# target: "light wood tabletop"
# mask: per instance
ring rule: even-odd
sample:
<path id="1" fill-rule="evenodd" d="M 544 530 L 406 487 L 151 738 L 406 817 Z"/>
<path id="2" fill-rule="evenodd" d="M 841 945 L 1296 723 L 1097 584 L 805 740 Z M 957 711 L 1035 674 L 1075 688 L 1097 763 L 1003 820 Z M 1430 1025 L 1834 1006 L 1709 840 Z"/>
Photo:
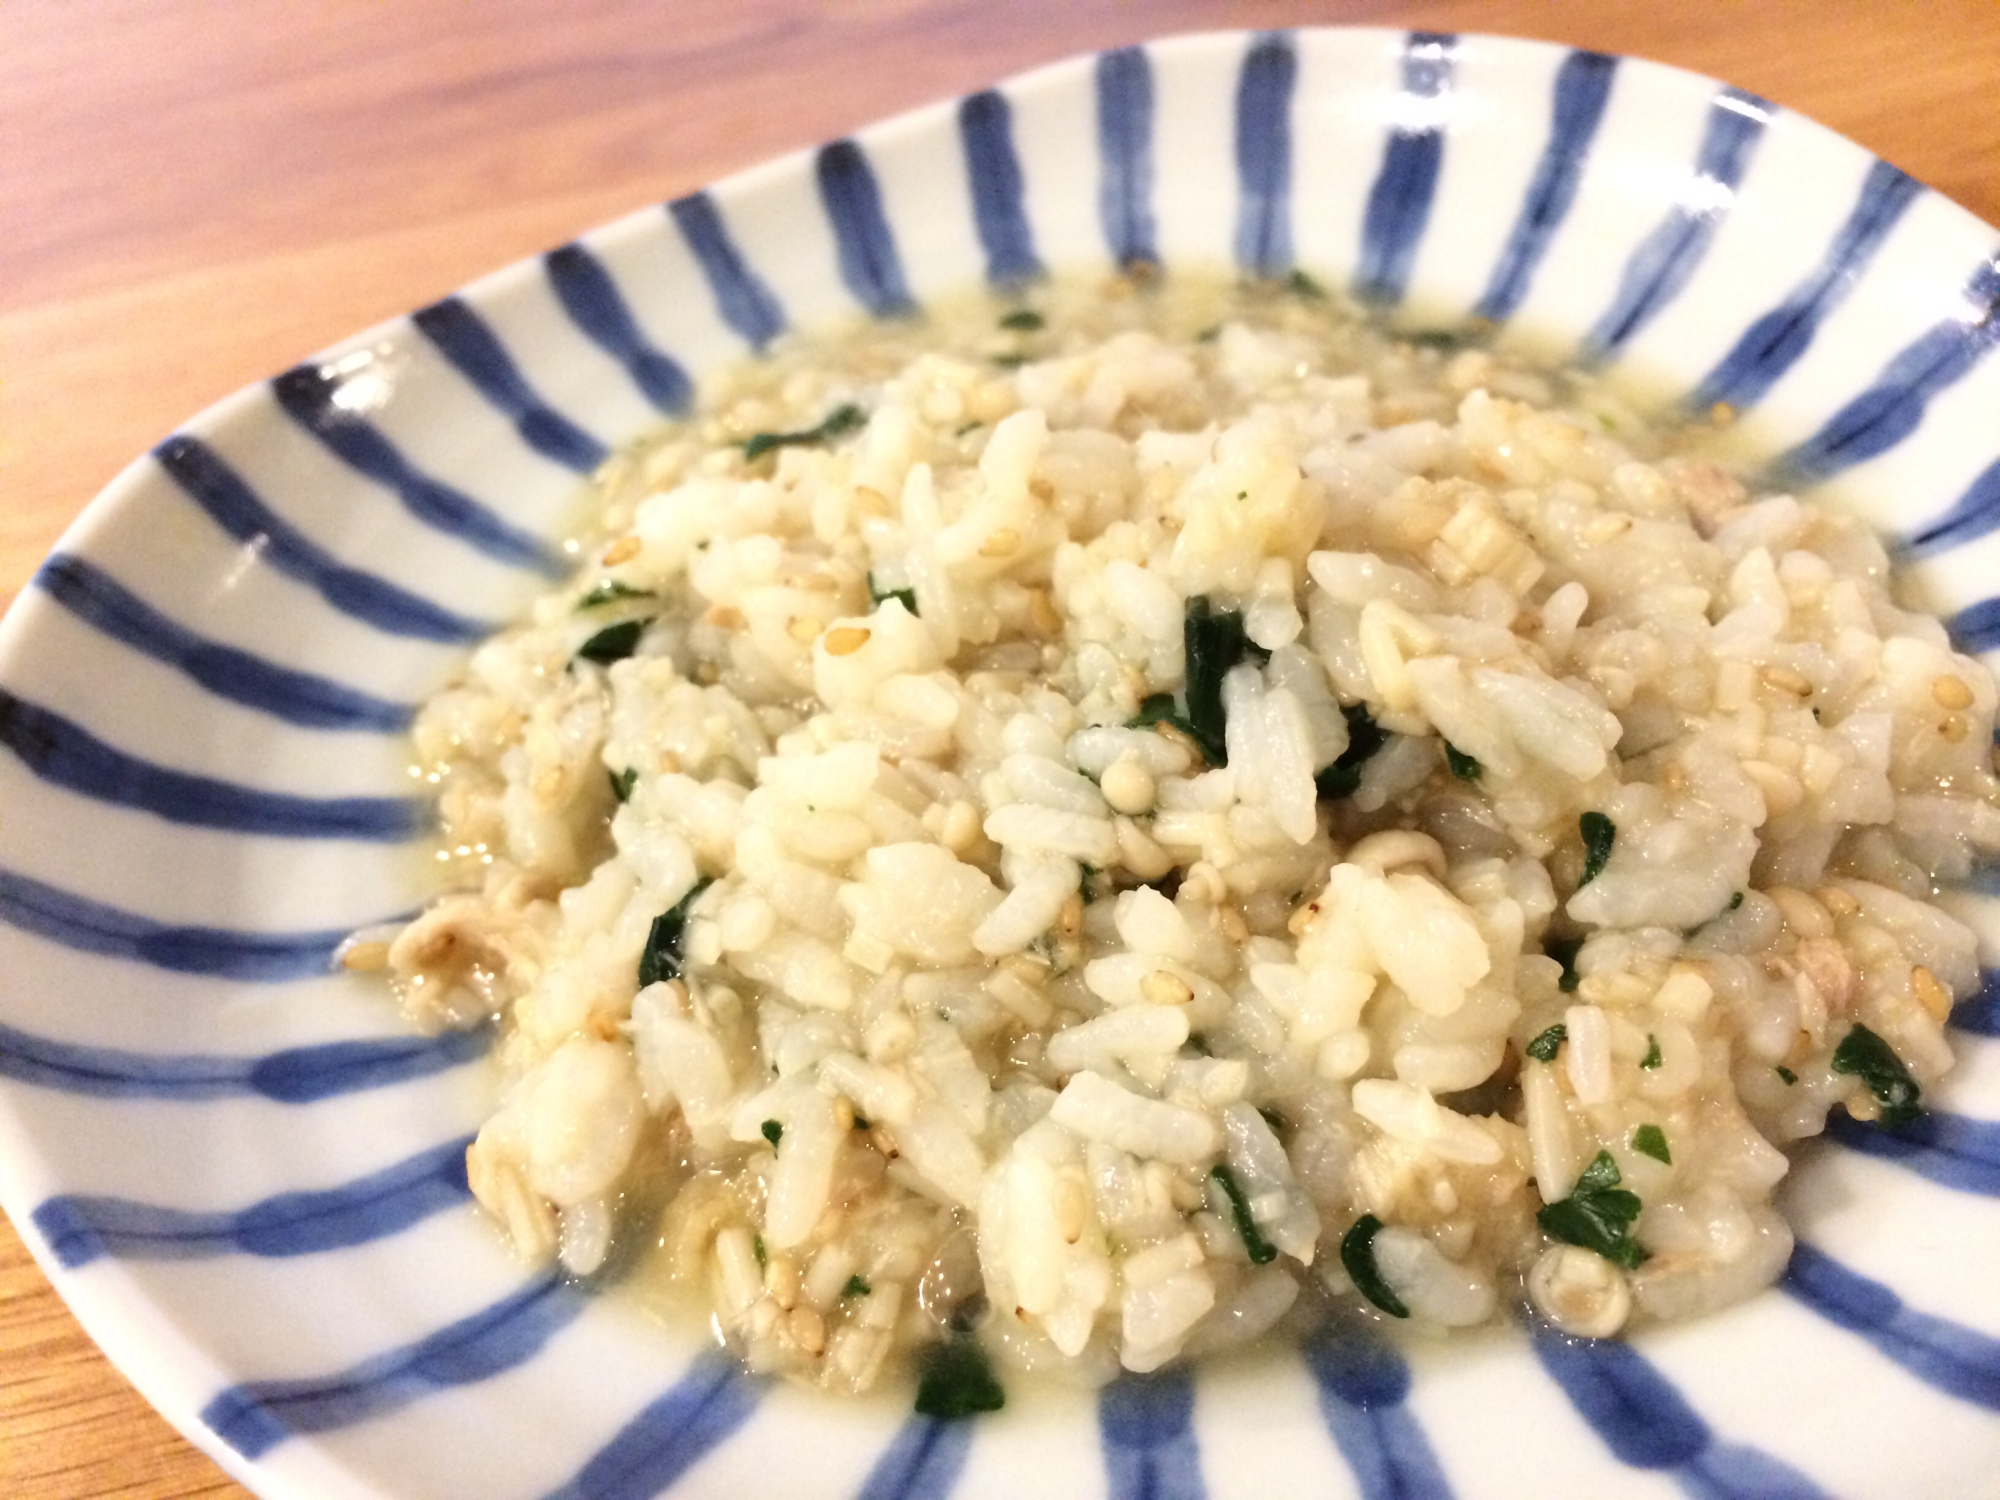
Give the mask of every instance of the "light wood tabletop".
<path id="1" fill-rule="evenodd" d="M 1728 79 L 1843 132 L 1989 220 L 2000 220 L 2000 111 L 1992 107 L 2000 7 L 1990 0 L 1659 0 L 1643 6 L 1596 0 L 838 0 L 406 0 L 7 0 L 0 18 L 0 598 L 11 599 L 66 525 L 121 467 L 198 409 L 344 335 L 435 298 L 478 274 L 773 155 L 1061 56 L 1182 30 L 1343 23 L 1520 34 L 1657 59 Z M 0 1222 L 0 1492 L 12 1500 L 246 1495 L 154 1414 L 81 1332 L 4 1222 Z"/>

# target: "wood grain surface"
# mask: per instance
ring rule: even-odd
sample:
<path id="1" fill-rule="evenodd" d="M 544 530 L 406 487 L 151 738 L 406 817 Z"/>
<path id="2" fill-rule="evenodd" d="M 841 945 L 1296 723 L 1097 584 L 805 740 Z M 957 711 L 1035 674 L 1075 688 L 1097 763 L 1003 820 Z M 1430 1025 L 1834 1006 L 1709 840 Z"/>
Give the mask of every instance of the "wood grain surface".
<path id="1" fill-rule="evenodd" d="M 0 0 L 0 600 L 10 599 L 83 504 L 128 462 L 198 408 L 341 337 L 628 210 L 676 195 L 769 156 L 1064 55 L 1182 30 L 1343 23 L 1520 34 L 1658 59 L 1731 80 L 1845 133 L 1991 221 L 2000 219 L 2000 109 L 1993 108 L 2000 12 L 1994 0 L 1442 0 L 1003 0 L 736 0 L 399 0 Z M 0 1223 L 0 1494 L 11 1500 L 246 1496 L 149 1409 L 79 1330 L 5 1223 Z"/>

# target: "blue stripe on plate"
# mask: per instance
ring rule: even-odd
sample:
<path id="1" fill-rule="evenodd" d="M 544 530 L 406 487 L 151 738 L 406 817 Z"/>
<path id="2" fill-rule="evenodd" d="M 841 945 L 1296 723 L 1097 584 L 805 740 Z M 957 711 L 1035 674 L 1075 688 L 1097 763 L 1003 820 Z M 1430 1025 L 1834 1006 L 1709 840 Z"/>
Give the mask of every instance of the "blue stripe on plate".
<path id="1" fill-rule="evenodd" d="M 215 695 L 305 728 L 395 733 L 407 728 L 415 707 L 383 700 L 327 678 L 286 668 L 244 651 L 205 639 L 148 605 L 84 557 L 59 552 L 47 558 L 31 582 L 81 620 L 116 641 L 175 668 Z"/>
<path id="2" fill-rule="evenodd" d="M 1966 654 L 1976 655 L 2000 646 L 2000 596 L 1983 600 L 1959 610 L 1945 620 L 1947 633 L 1955 649 Z"/>
<path id="3" fill-rule="evenodd" d="M 1361 254 L 1352 289 L 1361 300 L 1387 306 L 1402 301 L 1432 208 L 1443 159 L 1444 133 L 1442 120 L 1433 109 L 1419 105 L 1421 124 L 1400 123 L 1392 130 L 1367 201 L 1361 235 Z M 1406 39 L 1402 71 L 1402 94 L 1405 101 L 1442 99 L 1451 88 L 1456 38 L 1448 34 L 1413 32 Z"/>
<path id="4" fill-rule="evenodd" d="M 1111 1500 L 1204 1500 L 1206 1493 L 1192 1421 L 1195 1383 L 1183 1367 L 1143 1376 L 1124 1375 L 1101 1389 L 1098 1402 L 1099 1429 Z"/>
<path id="5" fill-rule="evenodd" d="M 1883 1355 L 1940 1392 L 2000 1412 L 2000 1341 L 1948 1320 L 1911 1309 L 1888 1286 L 1846 1268 L 1819 1248 L 1802 1242 L 1796 1245 L 1789 1265 L 1778 1285 L 1822 1317 L 1862 1337 Z"/>
<path id="6" fill-rule="evenodd" d="M 754 1412 L 762 1396 L 762 1387 L 721 1356 L 705 1353 L 672 1388 L 651 1403 L 579 1469 L 572 1479 L 547 1495 L 545 1500 L 649 1500 L 672 1487 L 697 1462 L 730 1437 Z"/>
<path id="7" fill-rule="evenodd" d="M 1304 1342 L 1301 1352 L 1318 1389 L 1318 1403 L 1330 1435 L 1355 1476 L 1363 1500 L 1450 1500 L 1452 1491 L 1422 1429 L 1406 1405 L 1412 1374 L 1400 1354 L 1378 1336 L 1352 1326 L 1322 1331 Z"/>
<path id="8" fill-rule="evenodd" d="M 1959 1191 L 1986 1196 L 2000 1196 L 2000 1123 L 1981 1121 L 1929 1109 L 1914 1120 L 1898 1126 L 1859 1123 L 1840 1111 L 1828 1116 L 1826 1130 L 1828 1137 L 1857 1152 L 1898 1162 L 1932 1182 Z"/>
<path id="9" fill-rule="evenodd" d="M 64 1043 L 0 1023 L 0 1078 L 92 1097 L 197 1101 L 236 1096 L 261 1097 L 278 1103 L 303 1104 L 435 1074 L 483 1055 L 492 1043 L 492 1027 L 419 1036 L 322 1043 L 251 1057 L 195 1054 L 158 1054 Z"/>
<path id="10" fill-rule="evenodd" d="M 1620 1461 L 1633 1468 L 1672 1471 L 1694 1495 L 1721 1500 L 1824 1500 L 1824 1492 L 1804 1476 L 1771 1455 L 1747 1446 L 1717 1443 L 1711 1431 L 1674 1384 L 1626 1342 L 1569 1338 L 1539 1323 L 1533 1329 L 1533 1347 L 1541 1364 L 1579 1413 Z"/>
<path id="11" fill-rule="evenodd" d="M 1989 969 L 1982 972 L 1980 989 L 1953 1007 L 1946 1023 L 1951 1027 L 1971 1034 L 2000 1037 L 2000 970 Z"/>
<path id="12" fill-rule="evenodd" d="M 349 839 L 390 843 L 410 839 L 428 817 L 428 804 L 415 799 L 366 797 L 317 799 L 260 790 L 229 782 L 172 770 L 117 750 L 64 716 L 0 690 L 0 742 L 41 779 L 96 801 L 139 809 L 178 824 L 302 839 Z"/>
<path id="13" fill-rule="evenodd" d="M 331 606 L 378 629 L 394 635 L 455 644 L 477 641 L 494 627 L 443 608 L 388 581 L 339 562 L 270 509 L 247 483 L 200 440 L 181 433 L 162 441 L 153 456 L 174 482 L 228 534 L 255 551 L 254 558 L 316 590 Z"/>
<path id="14" fill-rule="evenodd" d="M 587 248 L 575 242 L 547 252 L 542 263 L 559 300 L 572 321 L 595 343 L 620 362 L 641 392 L 656 409 L 673 416 L 686 412 L 693 397 L 693 383 L 684 368 L 649 340 L 638 324 L 611 274 Z"/>
<path id="15" fill-rule="evenodd" d="M 1930 401 L 1970 372 L 2000 340 L 2000 254 L 1977 267 L 1964 290 L 1965 315 L 1933 326 L 1897 354 L 1868 388 L 1836 412 L 1815 434 L 1780 458 L 1773 467 L 1773 474 L 1791 483 L 1817 482 L 1892 449 L 1919 426 Z"/>
<path id="16" fill-rule="evenodd" d="M 958 123 L 970 181 L 976 227 L 986 256 L 988 282 L 1006 289 L 1043 276 L 1045 270 L 1035 250 L 1032 228 L 1025 210 L 1025 182 L 1012 138 L 1010 105 L 1004 95 L 994 89 L 968 96 L 959 104 Z"/>
<path id="17" fill-rule="evenodd" d="M 844 285 L 869 312 L 879 318 L 908 315 L 917 309 L 909 292 L 894 237 L 883 206 L 879 185 L 862 148 L 853 140 L 839 140 L 820 148 L 814 166 L 819 195 L 836 239 L 837 262 Z"/>
<path id="18" fill-rule="evenodd" d="M 1298 65 L 1291 36 L 1280 32 L 1261 35 L 1248 50 L 1241 68 L 1235 103 L 1235 157 L 1239 192 L 1234 251 L 1239 266 L 1251 275 L 1270 277 L 1285 274 L 1293 265 L 1290 213 L 1291 141 L 1290 109 Z"/>
<path id="19" fill-rule="evenodd" d="M 1946 511 L 1905 538 L 1901 546 L 1906 555 L 1913 558 L 1934 555 L 1986 535 L 2000 527 L 2000 460 L 1987 467 Z"/>
<path id="20" fill-rule="evenodd" d="M 177 972 L 252 982 L 284 982 L 326 974 L 332 970 L 336 949 L 352 934 L 348 929 L 321 932 L 259 933 L 166 924 L 81 897 L 14 872 L 0 870 L 0 922 L 70 948 Z"/>
<path id="21" fill-rule="evenodd" d="M 1896 168 L 1877 159 L 1866 174 L 1855 205 L 1817 267 L 1777 306 L 1754 321 L 1724 358 L 1698 384 L 1688 404 L 1701 412 L 1722 401 L 1740 408 L 1755 404 L 1808 349 L 1823 320 L 1844 300 L 1883 241 L 1922 190 L 1921 185 Z"/>
<path id="22" fill-rule="evenodd" d="M 1129 47 L 1100 54 L 1094 68 L 1098 152 L 1100 165 L 1099 216 L 1112 261 L 1122 267 L 1158 264 L 1156 225 L 1152 206 L 1154 97 L 1150 62 L 1142 47 Z"/>
<path id="23" fill-rule="evenodd" d="M 871 1469 L 856 1500 L 944 1500 L 954 1489 L 966 1463 L 975 1424 L 972 1420 L 948 1420 L 916 1415 L 906 1421 Z"/>
<path id="24" fill-rule="evenodd" d="M 290 1436 L 336 1429 L 409 1406 L 440 1390 L 482 1382 L 528 1361 L 581 1312 L 589 1299 L 581 1289 L 549 1274 L 486 1308 L 422 1338 L 325 1377 L 269 1380 L 240 1384 L 222 1391 L 201 1410 L 200 1419 L 227 1445 L 246 1458 L 257 1459 Z"/>
<path id="25" fill-rule="evenodd" d="M 1622 273 L 1617 293 L 1584 342 L 1584 358 L 1601 359 L 1616 353 L 1678 295 L 1706 253 L 1720 221 L 1727 211 L 1775 106 L 1745 91 L 1726 87 L 1712 101 L 1691 180 L 1682 191 L 1682 200 L 1630 256 Z"/>
<path id="26" fill-rule="evenodd" d="M 411 319 L 454 368 L 491 404 L 506 415 L 523 441 L 536 452 L 578 473 L 589 474 L 609 456 L 609 448 L 539 397 L 489 325 L 459 296 L 453 295 L 411 314 Z"/>
<path id="27" fill-rule="evenodd" d="M 779 301 L 734 244 L 711 197 L 705 192 L 697 192 L 670 202 L 665 206 L 706 279 L 718 311 L 726 324 L 758 351 L 785 330 L 786 318 Z"/>
<path id="28" fill-rule="evenodd" d="M 290 1257 L 349 1247 L 386 1238 L 470 1197 L 464 1155 L 473 1138 L 467 1135 L 418 1154 L 375 1173 L 332 1189 L 278 1194 L 234 1212 L 197 1212 L 116 1197 L 78 1195 L 49 1198 L 33 1211 L 32 1221 L 61 1265 L 72 1269 L 106 1256 L 130 1259 L 193 1259 L 239 1254 L 268 1258 Z"/>
<path id="29" fill-rule="evenodd" d="M 1535 274 L 1573 204 L 1592 143 L 1603 118 L 1617 66 L 1616 58 L 1593 52 L 1570 52 L 1555 74 L 1550 135 L 1506 243 L 1473 314 L 1496 323 L 1511 317 L 1527 296 Z"/>
<path id="30" fill-rule="evenodd" d="M 341 377 L 335 372 L 304 364 L 276 377 L 270 386 L 281 409 L 343 462 L 372 481 L 394 491 L 405 508 L 418 520 L 508 565 L 530 569 L 552 579 L 564 576 L 570 565 L 535 536 L 510 524 L 481 502 L 420 472 L 383 433 L 361 416 L 340 406 Z"/>

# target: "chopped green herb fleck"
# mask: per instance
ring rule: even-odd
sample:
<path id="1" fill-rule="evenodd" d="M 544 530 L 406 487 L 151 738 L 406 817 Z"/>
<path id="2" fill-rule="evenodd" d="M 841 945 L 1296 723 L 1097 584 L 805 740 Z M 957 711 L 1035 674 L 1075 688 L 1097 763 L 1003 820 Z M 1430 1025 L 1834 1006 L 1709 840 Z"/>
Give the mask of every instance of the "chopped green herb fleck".
<path id="1" fill-rule="evenodd" d="M 1600 412 L 1597 414 L 1599 423 L 1603 430 L 1607 432 L 1614 432 L 1618 429 L 1615 419 L 1608 413 Z"/>
<path id="2" fill-rule="evenodd" d="M 1864 1025 L 1856 1023 L 1835 1050 L 1830 1063 L 1833 1072 L 1860 1077 L 1880 1104 L 1880 1121 L 1889 1125 L 1904 1124 L 1921 1114 L 1920 1089 L 1901 1060 L 1887 1042 Z"/>
<path id="3" fill-rule="evenodd" d="M 1020 308 L 1009 312 L 999 319 L 999 326 L 1010 331 L 1030 332 L 1041 330 L 1045 325 L 1045 320 L 1042 314 L 1030 308 Z"/>
<path id="4" fill-rule="evenodd" d="M 1632 1236 L 1631 1229 L 1643 1206 L 1637 1195 L 1616 1185 L 1622 1180 L 1615 1162 L 1608 1151 L 1600 1151 L 1578 1180 L 1570 1196 L 1542 1207 L 1537 1216 L 1540 1227 L 1554 1239 L 1581 1247 L 1632 1270 L 1649 1258 L 1649 1254 Z"/>
<path id="5" fill-rule="evenodd" d="M 1577 990 L 1581 977 L 1574 965 L 1582 944 L 1582 939 L 1577 937 L 1565 938 L 1553 938 L 1545 940 L 1543 947 L 1544 954 L 1559 963 L 1562 969 L 1558 988 L 1565 993 L 1572 993 Z"/>
<path id="6" fill-rule="evenodd" d="M 1363 765 L 1386 744 L 1390 734 L 1377 725 L 1365 704 L 1341 705 L 1348 732 L 1348 746 L 1336 760 L 1316 773 L 1314 778 L 1318 799 L 1335 800 L 1352 795 L 1359 785 Z"/>
<path id="7" fill-rule="evenodd" d="M 1017 369 L 1030 362 L 1030 356 L 1023 353 L 1006 353 L 993 356 L 990 362 L 995 366 L 1002 369 Z"/>
<path id="8" fill-rule="evenodd" d="M 1616 828 L 1611 819 L 1600 812 L 1590 811 L 1582 814 L 1579 819 L 1579 828 L 1585 851 L 1585 861 L 1578 888 L 1587 885 L 1602 871 L 1611 854 L 1615 842 Z"/>
<path id="9" fill-rule="evenodd" d="M 782 1124 L 777 1119 L 767 1119 L 760 1125 L 760 1132 L 767 1142 L 775 1148 L 780 1144 L 784 1132 Z"/>
<path id="10" fill-rule="evenodd" d="M 1411 330 L 1403 336 L 1413 346 L 1445 352 L 1453 352 L 1464 346 L 1468 339 L 1461 333 L 1446 329 Z"/>
<path id="11" fill-rule="evenodd" d="M 611 786 L 615 799 L 620 803 L 626 802 L 629 798 L 638 778 L 638 769 L 633 766 L 620 771 L 608 773 Z"/>
<path id="12" fill-rule="evenodd" d="M 1192 740 L 1210 766 L 1227 765 L 1226 718 L 1222 703 L 1222 682 L 1227 673 L 1247 657 L 1264 662 L 1270 654 L 1249 641 L 1236 611 L 1214 611 L 1205 595 L 1189 599 L 1184 619 L 1185 682 L 1183 710 L 1173 694 L 1155 693 L 1144 699 L 1128 727 L 1141 728 L 1168 723 Z"/>
<path id="13" fill-rule="evenodd" d="M 653 920 L 638 965 L 638 981 L 641 988 L 660 981 L 679 977 L 683 966 L 681 946 L 684 939 L 686 922 L 693 904 L 713 881 L 703 877 L 673 908 Z"/>
<path id="14" fill-rule="evenodd" d="M 960 1336 L 932 1346 L 922 1356 L 915 1410 L 920 1414 L 947 1420 L 962 1419 L 981 1412 L 999 1411 L 1004 1405 L 1004 1393 L 981 1346 L 971 1336 Z"/>
<path id="15" fill-rule="evenodd" d="M 1474 757 L 1459 750 L 1448 742 L 1445 746 L 1447 762 L 1452 773 L 1457 779 L 1468 782 L 1473 782 L 1479 779 L 1483 771 L 1481 763 Z"/>
<path id="16" fill-rule="evenodd" d="M 1669 1165 L 1673 1162 L 1665 1134 L 1657 1124 L 1640 1125 L 1631 1136 L 1631 1145 L 1634 1150 Z"/>
<path id="17" fill-rule="evenodd" d="M 852 1129 L 865 1132 L 872 1129 L 872 1121 L 858 1113 L 854 1115 Z"/>
<path id="18" fill-rule="evenodd" d="M 1798 1082 L 1796 1073 L 1788 1067 L 1783 1065 L 1776 1065 L 1775 1072 L 1786 1085 L 1794 1085 Z"/>
<path id="19" fill-rule="evenodd" d="M 980 428 L 984 423 L 978 420 L 973 420 L 965 423 L 956 429 L 955 436 L 962 438 Z"/>
<path id="20" fill-rule="evenodd" d="M 1640 1068 L 1651 1070 L 1659 1068 L 1663 1062 L 1660 1045 L 1656 1035 L 1648 1033 L 1648 1049 L 1639 1064 Z"/>
<path id="21" fill-rule="evenodd" d="M 842 1290 L 841 1296 L 845 1298 L 864 1297 L 872 1293 L 872 1285 L 858 1273 L 849 1277 Z"/>
<path id="22" fill-rule="evenodd" d="M 755 1260 L 760 1269 L 767 1267 L 768 1261 L 768 1253 L 765 1244 L 760 1235 L 753 1235 L 752 1248 Z"/>
<path id="23" fill-rule="evenodd" d="M 1317 280 L 1303 270 L 1293 269 L 1285 279 L 1285 287 L 1295 295 L 1307 300 L 1323 300 L 1327 293 Z"/>
<path id="24" fill-rule="evenodd" d="M 1186 719 L 1210 766 L 1226 766 L 1225 717 L 1222 696 L 1223 681 L 1229 671 L 1252 654 L 1262 663 L 1269 654 L 1249 641 L 1239 612 L 1214 610 L 1207 596 L 1196 596 L 1187 602 L 1184 618 L 1185 684 Z"/>
<path id="25" fill-rule="evenodd" d="M 1733 912 L 1742 906 L 1745 892 L 1737 891 L 1732 896 L 1725 910 Z"/>
<path id="26" fill-rule="evenodd" d="M 1384 1225 L 1373 1213 L 1360 1217 L 1342 1238 L 1339 1251 L 1342 1264 L 1358 1290 L 1373 1304 L 1393 1317 L 1408 1318 L 1408 1308 L 1382 1278 L 1377 1267 L 1373 1250 L 1373 1239 Z"/>
<path id="27" fill-rule="evenodd" d="M 1221 324 L 1207 326 L 1198 332 L 1195 337 L 1197 342 L 1204 343 L 1213 342 L 1218 339 L 1221 331 Z"/>
<path id="28" fill-rule="evenodd" d="M 1247 1197 L 1228 1166 L 1216 1165 L 1209 1174 L 1228 1202 L 1231 1218 L 1252 1263 L 1262 1265 L 1275 1259 L 1279 1251 L 1263 1234 L 1253 1217 Z"/>
<path id="29" fill-rule="evenodd" d="M 816 427 L 790 432 L 767 432 L 755 434 L 743 444 L 745 462 L 750 462 L 779 447 L 823 443 L 857 430 L 867 423 L 867 415 L 858 405 L 847 403 L 837 407 Z"/>
<path id="30" fill-rule="evenodd" d="M 1547 1028 L 1528 1043 L 1525 1050 L 1530 1057 L 1545 1063 L 1552 1063 L 1566 1038 L 1566 1026 L 1562 1023 L 1557 1023 Z"/>
<path id="31" fill-rule="evenodd" d="M 899 600 L 905 609 L 913 616 L 918 616 L 918 610 L 916 596 L 912 587 L 882 589 L 876 582 L 872 571 L 867 578 L 867 586 L 872 605 L 879 605 L 891 599 Z"/>
<path id="32" fill-rule="evenodd" d="M 1577 1191 L 1594 1192 L 1618 1186 L 1621 1180 L 1621 1175 L 1614 1160 L 1607 1151 L 1600 1150 L 1598 1154 L 1579 1176 L 1576 1186 Z"/>
<path id="33" fill-rule="evenodd" d="M 646 591 L 634 588 L 618 580 L 608 579 L 599 582 L 577 602 L 575 609 L 579 612 L 599 607 L 615 601 L 649 598 L 653 597 Z"/>
<path id="34" fill-rule="evenodd" d="M 589 637 L 577 650 L 576 657 L 603 665 L 631 657 L 648 622 L 640 620 L 630 620 L 606 627 Z"/>

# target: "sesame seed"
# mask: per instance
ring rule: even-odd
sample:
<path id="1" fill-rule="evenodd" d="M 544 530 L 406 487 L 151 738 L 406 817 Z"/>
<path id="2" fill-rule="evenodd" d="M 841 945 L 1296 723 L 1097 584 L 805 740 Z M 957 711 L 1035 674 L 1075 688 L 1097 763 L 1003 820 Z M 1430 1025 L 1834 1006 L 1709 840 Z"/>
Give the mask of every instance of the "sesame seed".
<path id="1" fill-rule="evenodd" d="M 1956 675 L 1946 674 L 1938 677 L 1932 682 L 1932 696 L 1939 706 L 1949 710 L 1958 710 L 1970 707 L 1974 700 L 1971 690 L 1965 682 Z"/>

